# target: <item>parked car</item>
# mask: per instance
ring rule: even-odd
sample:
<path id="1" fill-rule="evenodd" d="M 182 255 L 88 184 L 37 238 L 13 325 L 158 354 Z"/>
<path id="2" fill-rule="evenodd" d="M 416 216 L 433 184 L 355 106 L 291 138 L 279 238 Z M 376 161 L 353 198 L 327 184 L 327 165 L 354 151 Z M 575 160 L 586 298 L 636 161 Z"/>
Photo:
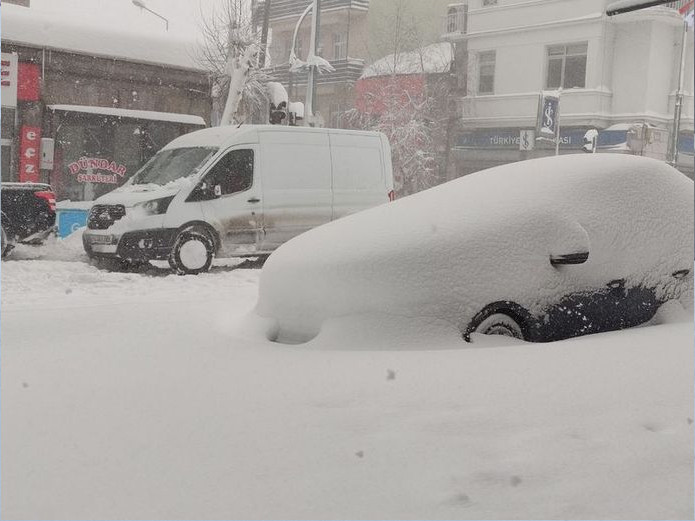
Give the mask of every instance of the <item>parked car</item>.
<path id="1" fill-rule="evenodd" d="M 649 321 L 663 303 L 675 299 L 691 309 L 693 294 L 693 182 L 673 168 L 657 160 L 631 156 L 595 154 L 552 157 L 505 165 L 476 173 L 383 206 L 316 228 L 286 243 L 271 256 L 262 272 L 256 313 L 264 319 L 269 339 L 287 343 L 306 342 L 317 336 L 326 320 L 366 317 L 391 316 L 434 318 L 455 325 L 467 341 L 473 333 L 505 335 L 531 341 L 548 341 L 630 327 Z"/>
<path id="2" fill-rule="evenodd" d="M 95 200 L 83 238 L 84 248 L 90 257 L 118 258 L 131 262 L 166 260 L 180 273 L 196 274 L 208 270 L 214 256 L 255 256 L 268 254 L 296 235 L 346 215 L 387 202 L 394 197 L 389 143 L 384 135 L 372 132 L 273 126 L 216 127 L 197 131 L 174 140 L 150 160 L 125 186 Z"/>
<path id="3" fill-rule="evenodd" d="M 49 185 L 36 183 L 4 183 L 0 185 L 1 201 L 1 240 L 0 253 L 4 259 L 17 243 L 39 244 L 55 230 L 56 214 L 56 203 L 55 194 Z"/>

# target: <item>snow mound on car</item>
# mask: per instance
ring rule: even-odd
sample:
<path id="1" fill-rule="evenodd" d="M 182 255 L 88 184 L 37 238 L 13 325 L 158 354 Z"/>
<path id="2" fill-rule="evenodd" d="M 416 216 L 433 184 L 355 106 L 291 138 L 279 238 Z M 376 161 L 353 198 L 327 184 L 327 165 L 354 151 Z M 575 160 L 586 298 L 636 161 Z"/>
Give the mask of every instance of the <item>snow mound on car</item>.
<path id="1" fill-rule="evenodd" d="M 573 155 L 520 162 L 482 171 L 420 193 L 316 228 L 286 243 L 270 257 L 262 273 L 257 314 L 275 320 L 268 336 L 299 342 L 315 338 L 327 318 L 379 314 L 442 319 L 462 329 L 486 305 L 503 299 L 522 303 L 536 313 L 563 294 L 605 285 L 607 281 L 634 276 L 626 285 L 658 284 L 664 275 L 693 265 L 693 182 L 663 162 L 639 157 L 616 155 Z M 590 258 L 583 266 L 556 268 L 549 263 L 549 255 L 579 252 L 588 245 Z"/>

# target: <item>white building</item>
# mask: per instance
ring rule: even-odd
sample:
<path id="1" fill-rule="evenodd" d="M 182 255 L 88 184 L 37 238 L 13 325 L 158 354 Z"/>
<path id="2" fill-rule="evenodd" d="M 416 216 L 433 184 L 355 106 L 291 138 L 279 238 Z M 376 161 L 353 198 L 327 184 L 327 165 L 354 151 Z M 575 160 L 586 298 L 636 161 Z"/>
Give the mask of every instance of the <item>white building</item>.
<path id="1" fill-rule="evenodd" d="M 681 64 L 681 53 L 685 24 L 679 9 L 690 4 L 688 0 L 611 17 L 604 15 L 610 0 L 469 0 L 450 6 L 443 37 L 456 45 L 458 87 L 456 102 L 461 124 L 453 141 L 455 164 L 453 176 L 459 176 L 495 165 L 555 153 L 553 144 L 538 143 L 535 150 L 520 151 L 520 130 L 536 128 L 539 94 L 543 90 L 555 90 L 561 87 L 561 154 L 581 151 L 583 134 L 589 129 L 627 129 L 628 124 L 644 124 L 664 130 L 654 134 L 668 137 L 671 132 Z M 684 77 L 684 107 L 681 122 L 679 167 L 693 173 L 693 33 L 691 28 L 687 36 Z"/>

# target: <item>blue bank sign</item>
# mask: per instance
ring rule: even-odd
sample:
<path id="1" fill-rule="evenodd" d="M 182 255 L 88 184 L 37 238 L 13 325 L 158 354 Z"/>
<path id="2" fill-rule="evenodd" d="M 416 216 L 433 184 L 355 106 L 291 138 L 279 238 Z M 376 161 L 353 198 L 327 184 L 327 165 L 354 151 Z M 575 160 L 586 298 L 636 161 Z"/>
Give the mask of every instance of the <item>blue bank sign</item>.
<path id="1" fill-rule="evenodd" d="M 502 149 L 519 149 L 521 142 L 520 131 L 525 129 L 513 128 L 515 129 L 484 129 L 468 132 L 461 133 L 458 138 L 457 142 L 457 146 L 463 148 Z M 578 129 L 568 128 L 560 131 L 560 147 L 566 149 L 581 149 L 586 128 Z"/>

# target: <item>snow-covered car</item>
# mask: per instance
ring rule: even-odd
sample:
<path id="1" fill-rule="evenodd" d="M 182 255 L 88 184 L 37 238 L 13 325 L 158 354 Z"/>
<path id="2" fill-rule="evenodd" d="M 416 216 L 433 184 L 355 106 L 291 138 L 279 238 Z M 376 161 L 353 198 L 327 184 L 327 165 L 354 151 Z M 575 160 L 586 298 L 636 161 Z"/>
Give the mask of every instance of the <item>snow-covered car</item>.
<path id="1" fill-rule="evenodd" d="M 691 309 L 693 294 L 693 182 L 668 164 L 643 157 L 592 154 L 552 157 L 510 164 L 478 172 L 417 194 L 316 228 L 286 243 L 271 256 L 262 272 L 256 314 L 263 318 L 268 339 L 296 344 L 313 340 L 327 320 L 355 320 L 397 316 L 443 320 L 457 327 L 467 341 L 472 333 L 500 334 L 532 341 L 548 341 L 630 327 L 650 321 L 662 304 L 675 299 Z"/>

